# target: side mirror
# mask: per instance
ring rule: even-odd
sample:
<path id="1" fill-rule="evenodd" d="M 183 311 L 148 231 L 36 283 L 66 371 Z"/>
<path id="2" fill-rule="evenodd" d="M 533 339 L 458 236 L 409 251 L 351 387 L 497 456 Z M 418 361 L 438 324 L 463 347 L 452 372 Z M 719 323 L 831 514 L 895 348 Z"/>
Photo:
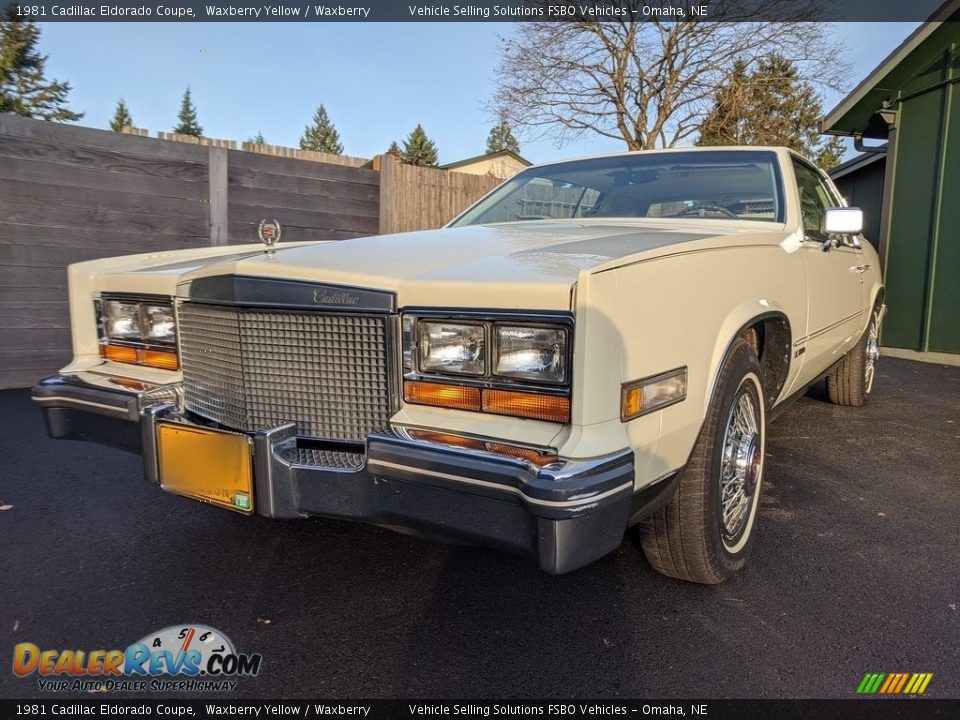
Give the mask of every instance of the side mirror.
<path id="1" fill-rule="evenodd" d="M 863 214 L 861 208 L 851 207 L 836 207 L 825 209 L 825 216 L 824 229 L 827 234 L 843 234 L 856 235 L 861 233 L 863 229 Z"/>

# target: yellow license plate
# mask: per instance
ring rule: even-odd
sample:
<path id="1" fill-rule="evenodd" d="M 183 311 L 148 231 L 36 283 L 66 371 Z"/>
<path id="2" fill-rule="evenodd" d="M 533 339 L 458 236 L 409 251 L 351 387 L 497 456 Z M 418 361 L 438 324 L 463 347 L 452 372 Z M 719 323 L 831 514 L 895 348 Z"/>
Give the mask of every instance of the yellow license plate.
<path id="1" fill-rule="evenodd" d="M 204 429 L 169 423 L 160 423 L 157 431 L 159 473 L 161 487 L 167 491 L 247 514 L 253 511 L 251 439 L 245 435 Z"/>

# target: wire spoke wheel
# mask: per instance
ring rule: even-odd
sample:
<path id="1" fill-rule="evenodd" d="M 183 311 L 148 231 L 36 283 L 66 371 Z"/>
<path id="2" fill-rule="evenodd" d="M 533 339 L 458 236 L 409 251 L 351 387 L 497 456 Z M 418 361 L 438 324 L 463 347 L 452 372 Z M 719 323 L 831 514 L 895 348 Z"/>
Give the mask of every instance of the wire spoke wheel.
<path id="1" fill-rule="evenodd" d="M 766 400 L 760 364 L 753 345 L 742 335 L 734 340 L 720 369 L 698 438 L 686 465 L 679 473 L 673 498 L 640 525 L 639 533 L 644 553 L 652 566 L 665 575 L 704 584 L 719 584 L 745 567 L 757 534 L 755 530 L 761 488 L 766 422 Z"/>
<path id="2" fill-rule="evenodd" d="M 743 385 L 739 390 L 730 409 L 723 438 L 720 472 L 720 526 L 722 539 L 728 550 L 734 551 L 741 539 L 747 526 L 762 471 L 763 458 L 761 429 L 756 396 L 750 385 Z"/>
<path id="3" fill-rule="evenodd" d="M 875 313 L 872 318 L 868 331 L 864 367 L 864 388 L 867 395 L 871 392 L 874 382 L 877 366 L 880 356 L 879 333 L 879 315 Z"/>

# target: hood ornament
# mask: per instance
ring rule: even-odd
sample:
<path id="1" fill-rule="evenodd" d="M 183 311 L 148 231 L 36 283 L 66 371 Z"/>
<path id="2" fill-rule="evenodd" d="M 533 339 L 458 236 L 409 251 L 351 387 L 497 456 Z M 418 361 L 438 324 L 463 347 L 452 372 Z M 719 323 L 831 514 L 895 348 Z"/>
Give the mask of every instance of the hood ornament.
<path id="1" fill-rule="evenodd" d="M 267 254 L 272 255 L 275 251 L 275 247 L 281 238 L 282 230 L 280 223 L 275 219 L 271 221 L 263 219 L 259 222 L 257 234 L 260 240 L 265 245 Z"/>

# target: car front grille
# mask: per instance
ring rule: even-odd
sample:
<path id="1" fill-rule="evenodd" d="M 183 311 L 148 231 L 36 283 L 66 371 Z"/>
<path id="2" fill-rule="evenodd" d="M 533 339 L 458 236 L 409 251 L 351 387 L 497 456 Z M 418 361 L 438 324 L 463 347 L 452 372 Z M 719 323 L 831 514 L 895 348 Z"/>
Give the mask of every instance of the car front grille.
<path id="1" fill-rule="evenodd" d="M 219 306 L 183 301 L 177 310 L 186 409 L 235 430 L 255 431 L 294 421 L 299 435 L 340 440 L 362 440 L 371 430 L 386 427 L 393 410 L 390 371 L 389 317 L 342 313 L 300 312 Z"/>

